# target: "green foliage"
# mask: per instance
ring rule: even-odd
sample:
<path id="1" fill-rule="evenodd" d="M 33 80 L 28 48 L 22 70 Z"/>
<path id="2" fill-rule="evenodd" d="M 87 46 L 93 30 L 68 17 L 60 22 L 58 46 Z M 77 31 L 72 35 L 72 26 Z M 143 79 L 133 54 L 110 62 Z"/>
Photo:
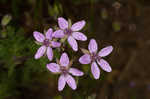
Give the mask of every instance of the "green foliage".
<path id="1" fill-rule="evenodd" d="M 107 19 L 108 17 L 108 13 L 106 9 L 104 7 L 101 11 L 101 15 L 102 19 Z"/>
<path id="2" fill-rule="evenodd" d="M 116 21 L 115 20 L 112 24 L 112 26 L 115 32 L 116 32 L 120 31 L 121 27 L 121 26 L 120 22 Z"/>
<path id="3" fill-rule="evenodd" d="M 53 6 L 48 5 L 48 11 L 49 15 L 54 17 L 56 20 L 58 16 L 59 17 L 62 13 L 63 12 L 62 9 L 63 11 L 62 6 L 60 3 L 56 2 L 55 2 Z"/>
<path id="4" fill-rule="evenodd" d="M 22 3 L 22 1 L 20 0 L 13 0 L 12 3 L 11 8 L 12 6 L 12 11 L 15 18 L 19 18 L 19 14 L 21 13 L 20 9 L 21 11 L 20 7 Z M 25 1 L 24 0 L 24 2 L 25 2 Z"/>
<path id="5" fill-rule="evenodd" d="M 59 96 L 55 96 L 54 99 L 63 99 L 62 96 L 58 95 Z"/>
<path id="6" fill-rule="evenodd" d="M 34 40 L 26 37 L 25 37 L 23 28 L 18 28 L 18 29 L 12 26 L 7 26 L 5 29 L 5 31 L 7 35 L 7 37 L 3 38 L 0 39 L 0 50 L 1 54 L 0 55 L 0 88 L 0 99 L 6 99 L 4 98 L 23 94 L 17 89 L 21 87 L 20 86 L 24 87 L 28 86 L 28 87 L 32 85 L 32 82 L 34 82 L 34 80 L 37 80 L 36 76 L 34 77 L 32 76 L 33 74 L 38 76 L 38 74 L 42 73 L 46 73 L 46 69 L 45 67 L 47 62 L 49 61 L 45 58 L 43 58 L 37 61 L 38 60 L 33 59 L 34 56 L 33 55 L 36 51 L 38 46 L 32 41 Z M 38 79 L 39 79 L 40 82 L 40 76 Z M 41 79 L 43 78 L 42 76 Z"/>

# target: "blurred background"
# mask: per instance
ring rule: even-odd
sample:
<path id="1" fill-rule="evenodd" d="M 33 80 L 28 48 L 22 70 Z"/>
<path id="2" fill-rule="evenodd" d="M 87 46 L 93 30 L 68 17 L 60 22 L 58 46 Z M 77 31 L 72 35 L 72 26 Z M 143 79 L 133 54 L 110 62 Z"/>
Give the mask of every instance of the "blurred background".
<path id="1" fill-rule="evenodd" d="M 0 23 L 1 21 L 0 30 L 0 99 L 150 99 L 150 32 L 150 1 L 148 0 L 23 0 L 0 0 Z M 79 64 L 77 59 L 82 55 L 82 52 L 76 53 L 71 56 L 76 56 L 76 62 L 74 62 L 75 67 L 79 68 L 85 72 L 85 76 L 75 79 L 78 83 L 76 91 L 72 91 L 67 85 L 62 92 L 57 91 L 57 87 L 58 75 L 54 75 L 46 69 L 46 64 L 49 63 L 48 59 L 44 57 L 38 60 L 34 60 L 34 55 L 39 46 L 35 44 L 33 36 L 33 31 L 39 31 L 43 33 L 43 31 L 51 27 L 54 28 L 57 26 L 57 18 L 61 16 L 67 19 L 70 18 L 74 22 L 81 20 L 86 20 L 86 25 L 82 31 L 84 33 L 90 38 L 95 38 L 98 43 L 99 49 L 109 45 L 113 45 L 114 47 L 113 53 L 106 57 L 106 59 L 110 64 L 113 70 L 111 73 L 107 73 L 101 70 L 101 76 L 99 80 L 94 80 L 90 72 L 90 65 L 83 66 Z M 87 48 L 89 41 L 84 42 L 80 42 L 80 47 Z M 57 52 L 55 52 L 56 57 L 59 53 Z"/>

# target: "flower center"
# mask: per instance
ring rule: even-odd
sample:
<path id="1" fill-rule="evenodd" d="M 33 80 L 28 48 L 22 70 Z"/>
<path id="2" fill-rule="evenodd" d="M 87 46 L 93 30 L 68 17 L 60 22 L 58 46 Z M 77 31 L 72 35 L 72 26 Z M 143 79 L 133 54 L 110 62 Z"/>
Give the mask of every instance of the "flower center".
<path id="1" fill-rule="evenodd" d="M 45 39 L 43 43 L 43 46 L 44 44 L 47 48 L 49 46 L 51 42 L 47 39 Z"/>
<path id="2" fill-rule="evenodd" d="M 64 34 L 69 35 L 71 35 L 72 34 L 72 30 L 70 29 L 65 29 L 64 32 Z"/>
<path id="3" fill-rule="evenodd" d="M 68 69 L 66 67 L 62 66 L 60 66 L 61 73 L 65 75 L 68 74 Z"/>
<path id="4" fill-rule="evenodd" d="M 92 53 L 91 57 L 92 61 L 94 61 L 98 59 L 99 60 L 102 58 L 95 53 Z"/>

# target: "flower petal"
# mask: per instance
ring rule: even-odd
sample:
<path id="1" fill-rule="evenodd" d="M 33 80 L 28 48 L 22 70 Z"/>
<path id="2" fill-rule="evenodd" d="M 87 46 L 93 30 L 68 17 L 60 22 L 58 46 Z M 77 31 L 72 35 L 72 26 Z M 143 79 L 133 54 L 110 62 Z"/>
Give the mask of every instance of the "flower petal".
<path id="1" fill-rule="evenodd" d="M 97 44 L 95 39 L 91 39 L 89 43 L 88 48 L 91 54 L 92 53 L 96 53 L 98 48 Z"/>
<path id="2" fill-rule="evenodd" d="M 53 37 L 58 38 L 63 38 L 64 36 L 64 31 L 62 30 L 57 30 L 53 33 Z"/>
<path id="3" fill-rule="evenodd" d="M 71 28 L 72 31 L 78 31 L 82 29 L 85 25 L 86 22 L 83 20 L 81 21 L 79 21 L 73 24 Z"/>
<path id="4" fill-rule="evenodd" d="M 67 54 L 68 53 L 64 53 L 61 55 L 60 62 L 61 66 L 68 66 L 69 64 L 69 58 Z"/>
<path id="5" fill-rule="evenodd" d="M 84 73 L 81 71 L 75 68 L 71 68 L 69 69 L 69 73 L 70 73 L 75 76 L 83 76 Z"/>
<path id="6" fill-rule="evenodd" d="M 60 66 L 58 64 L 54 63 L 49 63 L 51 64 L 47 64 L 47 69 L 52 72 L 55 73 L 59 73 L 60 71 Z"/>
<path id="7" fill-rule="evenodd" d="M 60 47 L 62 45 L 60 44 L 62 43 L 53 41 L 51 42 L 52 46 L 52 47 L 57 48 L 55 47 Z"/>
<path id="8" fill-rule="evenodd" d="M 61 17 L 59 17 L 58 20 L 58 24 L 60 28 L 64 30 L 64 29 L 68 28 L 68 21 L 65 19 Z"/>
<path id="9" fill-rule="evenodd" d="M 93 62 L 91 65 L 91 71 L 95 79 L 99 79 L 100 75 L 100 70 L 97 65 L 96 62 Z"/>
<path id="10" fill-rule="evenodd" d="M 47 55 L 49 60 L 51 61 L 53 58 L 53 52 L 51 47 L 48 47 L 47 50 Z"/>
<path id="11" fill-rule="evenodd" d="M 66 82 L 66 77 L 65 79 L 64 75 L 60 75 L 58 82 L 58 90 L 61 91 L 64 89 Z"/>
<path id="12" fill-rule="evenodd" d="M 38 59 L 42 56 L 43 56 L 46 50 L 46 46 L 41 46 L 37 51 L 34 57 L 36 58 L 34 59 Z"/>
<path id="13" fill-rule="evenodd" d="M 51 40 L 52 39 L 52 35 L 53 31 L 52 28 L 49 28 L 46 33 L 47 34 L 45 34 L 47 39 Z"/>
<path id="14" fill-rule="evenodd" d="M 91 56 L 89 54 L 85 54 L 79 58 L 79 62 L 82 64 L 87 64 L 91 63 Z"/>
<path id="15" fill-rule="evenodd" d="M 45 40 L 45 36 L 41 33 L 36 31 L 32 33 L 34 34 L 33 35 L 35 39 L 39 42 L 43 42 Z"/>
<path id="16" fill-rule="evenodd" d="M 99 51 L 98 55 L 102 57 L 104 57 L 108 55 L 112 52 L 113 48 L 112 46 L 108 46 L 104 48 Z"/>
<path id="17" fill-rule="evenodd" d="M 78 45 L 75 39 L 71 36 L 68 37 L 68 42 L 74 51 L 78 51 Z"/>
<path id="18" fill-rule="evenodd" d="M 76 83 L 74 79 L 71 75 L 68 75 L 66 81 L 69 86 L 74 90 L 77 88 Z"/>
<path id="19" fill-rule="evenodd" d="M 97 62 L 103 70 L 107 72 L 111 72 L 112 70 L 108 62 L 103 59 L 99 59 L 101 60 L 97 60 Z"/>
<path id="20" fill-rule="evenodd" d="M 72 36 L 77 40 L 86 41 L 87 39 L 87 38 L 83 33 L 79 32 L 73 32 Z"/>

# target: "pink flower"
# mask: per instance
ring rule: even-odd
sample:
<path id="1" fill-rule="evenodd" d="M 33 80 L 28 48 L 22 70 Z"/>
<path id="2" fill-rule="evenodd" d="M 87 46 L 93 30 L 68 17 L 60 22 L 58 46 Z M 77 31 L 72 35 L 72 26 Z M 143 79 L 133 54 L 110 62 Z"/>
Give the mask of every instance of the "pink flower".
<path id="1" fill-rule="evenodd" d="M 58 90 L 61 91 L 63 90 L 66 84 L 66 83 L 74 90 L 77 88 L 75 80 L 70 74 L 74 75 L 75 76 L 82 76 L 83 74 L 84 73 L 79 70 L 75 68 L 70 68 L 70 64 L 68 55 L 65 53 L 64 52 L 61 56 L 60 61 L 56 64 L 57 63 L 53 63 L 47 64 L 48 71 L 49 70 L 53 73 L 59 73 L 61 74 L 58 81 Z"/>
<path id="2" fill-rule="evenodd" d="M 35 59 L 39 59 L 40 57 L 44 55 L 45 51 L 47 55 L 49 60 L 51 61 L 53 58 L 53 53 L 52 48 L 60 47 L 61 43 L 57 42 L 52 40 L 52 36 L 53 30 L 51 28 L 46 32 L 45 37 L 42 33 L 35 31 L 34 33 L 33 31 L 33 35 L 37 42 L 41 44 L 42 45 L 37 51 L 35 55 Z"/>
<path id="3" fill-rule="evenodd" d="M 68 42 L 74 51 L 78 51 L 78 45 L 76 41 L 77 40 L 86 41 L 87 39 L 87 38 L 83 33 L 79 32 L 78 31 L 82 29 L 85 25 L 85 21 L 84 20 L 80 21 L 79 21 L 75 23 L 71 26 L 69 26 L 69 22 L 63 18 L 61 17 L 59 18 L 58 19 L 58 24 L 60 29 L 54 32 L 54 37 L 59 38 L 64 38 L 62 37 L 67 36 L 67 38 Z"/>
<path id="4" fill-rule="evenodd" d="M 103 70 L 107 72 L 111 72 L 112 70 L 108 62 L 103 59 L 103 57 L 107 56 L 108 55 L 112 52 L 113 48 L 112 46 L 108 46 L 102 49 L 97 53 L 98 47 L 98 46 L 95 39 L 91 39 L 89 44 L 88 46 L 88 50 L 90 51 L 85 51 L 88 53 L 86 53 L 82 56 L 80 57 L 79 62 L 82 64 L 90 64 L 91 62 L 91 71 L 95 79 L 99 79 L 100 75 L 100 70 L 97 64 L 98 63 Z"/>

